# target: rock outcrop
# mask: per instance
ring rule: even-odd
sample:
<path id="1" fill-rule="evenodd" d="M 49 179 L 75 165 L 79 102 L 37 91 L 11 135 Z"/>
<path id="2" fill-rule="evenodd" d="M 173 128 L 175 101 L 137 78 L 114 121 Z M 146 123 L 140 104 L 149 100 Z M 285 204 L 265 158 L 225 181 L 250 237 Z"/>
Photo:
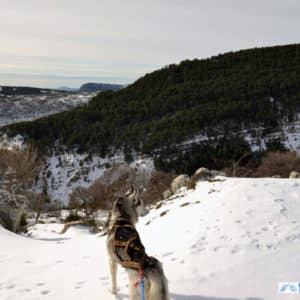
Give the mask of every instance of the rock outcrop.
<path id="1" fill-rule="evenodd" d="M 205 180 L 218 176 L 222 176 L 226 177 L 226 173 L 221 171 L 215 170 L 210 170 L 204 167 L 198 168 L 194 175 L 199 181 L 200 179 Z"/>
<path id="2" fill-rule="evenodd" d="M 173 194 L 175 193 L 181 188 L 185 186 L 186 186 L 189 181 L 190 178 L 189 177 L 187 174 L 181 174 L 174 179 L 171 184 L 171 191 Z"/>
<path id="3" fill-rule="evenodd" d="M 172 193 L 170 189 L 168 189 L 164 191 L 163 194 L 163 199 L 167 199 L 172 196 Z"/>
<path id="4" fill-rule="evenodd" d="M 0 224 L 7 229 L 14 232 L 18 232 L 20 229 L 21 218 L 26 208 L 28 199 L 25 196 L 21 195 L 13 194 L 9 192 L 6 190 L 0 190 Z"/>
<path id="5" fill-rule="evenodd" d="M 289 176 L 289 178 L 295 178 L 293 179 L 297 178 L 300 178 L 300 173 L 296 171 L 292 171 Z"/>

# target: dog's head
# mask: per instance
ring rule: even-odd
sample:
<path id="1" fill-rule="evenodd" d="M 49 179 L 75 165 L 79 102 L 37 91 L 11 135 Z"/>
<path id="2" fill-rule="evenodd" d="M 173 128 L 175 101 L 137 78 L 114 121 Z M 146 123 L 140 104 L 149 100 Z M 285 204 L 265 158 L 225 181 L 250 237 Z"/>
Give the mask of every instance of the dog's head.
<path id="1" fill-rule="evenodd" d="M 148 210 L 144 203 L 144 202 L 139 196 L 139 190 L 133 186 L 125 193 L 126 198 L 131 202 L 131 205 L 134 210 L 135 209 L 139 217 L 140 216 L 145 216 L 148 212 Z"/>
<path id="2" fill-rule="evenodd" d="M 148 210 L 143 201 L 139 196 L 139 192 L 137 188 L 133 187 L 132 187 L 125 193 L 124 197 L 121 197 L 117 200 L 114 203 L 112 211 L 114 215 L 126 215 L 134 224 L 138 221 L 138 217 L 141 216 L 145 216 L 148 212 Z"/>

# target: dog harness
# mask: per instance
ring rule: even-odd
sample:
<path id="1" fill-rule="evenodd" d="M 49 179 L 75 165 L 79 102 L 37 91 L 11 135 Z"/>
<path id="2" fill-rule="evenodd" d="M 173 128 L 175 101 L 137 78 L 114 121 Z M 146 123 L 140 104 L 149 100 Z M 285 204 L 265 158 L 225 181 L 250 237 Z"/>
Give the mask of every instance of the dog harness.
<path id="1" fill-rule="evenodd" d="M 112 243 L 113 247 L 113 251 L 120 260 L 123 267 L 137 269 L 142 270 L 149 259 L 149 258 L 145 252 L 145 249 L 134 226 L 124 219 L 119 219 L 113 227 L 113 234 L 114 238 Z"/>

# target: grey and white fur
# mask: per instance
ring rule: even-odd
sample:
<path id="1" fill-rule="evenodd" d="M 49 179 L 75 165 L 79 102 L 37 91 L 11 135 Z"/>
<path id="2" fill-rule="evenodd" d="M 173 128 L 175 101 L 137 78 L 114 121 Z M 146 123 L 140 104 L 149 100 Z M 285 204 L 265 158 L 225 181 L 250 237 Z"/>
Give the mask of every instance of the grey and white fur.
<path id="1" fill-rule="evenodd" d="M 120 220 L 125 220 L 133 226 L 137 223 L 139 216 L 143 216 L 148 212 L 142 200 L 138 196 L 138 190 L 133 187 L 125 194 L 123 198 L 116 200 L 110 214 L 107 226 L 107 246 L 111 275 L 111 292 L 116 295 L 117 291 L 117 268 L 118 264 L 121 264 L 120 258 L 116 255 L 113 249 L 114 231 L 114 225 Z M 144 272 L 145 286 L 145 296 L 146 300 L 169 300 L 168 283 L 163 271 L 162 265 L 155 257 L 149 257 L 151 264 L 145 267 L 143 271 Z M 139 280 L 139 274 L 138 270 L 130 268 L 126 268 L 129 279 L 129 292 L 130 300 L 141 300 L 141 289 L 133 284 Z"/>

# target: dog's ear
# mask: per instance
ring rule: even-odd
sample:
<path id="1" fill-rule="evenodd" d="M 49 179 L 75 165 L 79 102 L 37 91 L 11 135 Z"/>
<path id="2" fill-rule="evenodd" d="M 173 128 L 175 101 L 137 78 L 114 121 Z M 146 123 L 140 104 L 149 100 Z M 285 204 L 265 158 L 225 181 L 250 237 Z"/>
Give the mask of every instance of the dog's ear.
<path id="1" fill-rule="evenodd" d="M 129 198 L 133 195 L 135 191 L 135 187 L 132 185 L 129 189 L 125 194 L 125 196 Z"/>
<path id="2" fill-rule="evenodd" d="M 142 204 L 142 202 L 140 198 L 135 198 L 133 201 L 135 207 L 136 207 Z"/>
<path id="3" fill-rule="evenodd" d="M 134 187 L 134 189 L 132 195 L 132 199 L 138 199 L 139 195 L 139 191 L 140 192 L 138 188 Z"/>
<path id="4" fill-rule="evenodd" d="M 124 198 L 120 197 L 114 202 L 113 209 L 117 207 L 121 207 L 124 200 Z"/>
<path id="5" fill-rule="evenodd" d="M 122 205 L 122 204 L 124 200 L 124 198 L 123 197 L 119 197 L 117 201 L 117 205 Z"/>

